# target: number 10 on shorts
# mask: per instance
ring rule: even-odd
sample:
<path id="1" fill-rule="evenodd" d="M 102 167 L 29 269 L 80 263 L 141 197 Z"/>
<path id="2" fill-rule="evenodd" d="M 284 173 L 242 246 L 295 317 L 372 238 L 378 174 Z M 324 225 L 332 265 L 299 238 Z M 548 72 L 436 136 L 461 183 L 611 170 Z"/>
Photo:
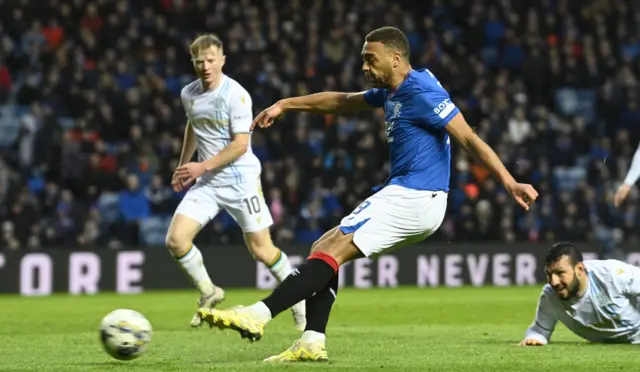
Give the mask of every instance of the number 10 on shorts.
<path id="1" fill-rule="evenodd" d="M 260 201 L 258 197 L 259 196 L 254 196 L 250 198 L 246 198 L 243 200 L 246 205 L 248 210 L 251 215 L 260 213 L 261 211 Z"/>

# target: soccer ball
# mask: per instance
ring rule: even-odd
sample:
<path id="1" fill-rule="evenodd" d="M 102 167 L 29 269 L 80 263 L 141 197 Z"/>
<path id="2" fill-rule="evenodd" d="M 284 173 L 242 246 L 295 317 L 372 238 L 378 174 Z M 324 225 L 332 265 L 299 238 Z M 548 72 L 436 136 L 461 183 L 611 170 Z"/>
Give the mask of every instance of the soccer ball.
<path id="1" fill-rule="evenodd" d="M 101 322 L 100 331 L 100 340 L 106 352 L 115 359 L 122 360 L 131 360 L 143 355 L 152 337 L 152 327 L 149 321 L 140 313 L 136 311 L 127 309 L 119 309 L 113 311 L 105 316 Z"/>

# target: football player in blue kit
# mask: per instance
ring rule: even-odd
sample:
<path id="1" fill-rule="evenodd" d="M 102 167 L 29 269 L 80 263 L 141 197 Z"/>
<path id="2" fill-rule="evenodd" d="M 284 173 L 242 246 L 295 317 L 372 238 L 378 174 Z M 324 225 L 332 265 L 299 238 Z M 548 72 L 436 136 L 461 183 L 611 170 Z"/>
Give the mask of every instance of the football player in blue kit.
<path id="1" fill-rule="evenodd" d="M 296 269 L 265 299 L 247 307 L 239 306 L 224 310 L 200 308 L 199 315 L 213 327 L 233 329 L 252 341 L 260 339 L 268 322 L 277 315 L 302 300 L 306 300 L 306 327 L 302 337 L 283 353 L 270 357 L 265 361 L 326 361 L 325 334 L 330 312 L 338 291 L 338 270 L 343 263 L 362 257 L 374 257 L 406 245 L 421 241 L 435 232 L 443 221 L 446 209 L 450 178 L 450 135 L 469 153 L 478 157 L 497 178 L 516 202 L 527 211 L 538 195 L 532 185 L 517 183 L 492 149 L 475 134 L 436 77 L 428 70 L 413 70 L 409 60 L 409 43 L 404 33 L 397 28 L 385 27 L 372 31 L 366 36 L 362 51 L 363 64 L 362 69 L 373 89 L 357 93 L 324 92 L 298 97 L 282 99 L 262 112 L 254 119 L 253 127 L 269 127 L 283 112 L 300 111 L 319 113 L 340 113 L 383 108 L 385 113 L 386 130 L 390 151 L 390 175 L 384 185 L 333 228 L 312 245 L 311 254 L 305 262 Z"/>

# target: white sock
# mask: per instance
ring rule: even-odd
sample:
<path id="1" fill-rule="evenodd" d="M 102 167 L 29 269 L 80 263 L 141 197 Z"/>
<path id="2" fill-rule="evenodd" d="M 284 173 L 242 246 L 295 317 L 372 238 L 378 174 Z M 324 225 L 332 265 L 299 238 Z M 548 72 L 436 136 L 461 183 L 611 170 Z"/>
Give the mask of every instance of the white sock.
<path id="1" fill-rule="evenodd" d="M 280 250 L 279 257 L 273 265 L 269 267 L 269 270 L 279 283 L 283 281 L 292 271 L 292 269 L 288 257 L 284 252 Z"/>
<path id="2" fill-rule="evenodd" d="M 271 320 L 272 316 L 269 308 L 261 301 L 258 302 L 253 304 L 247 307 L 247 310 L 255 314 L 259 319 L 265 323 Z"/>
<path id="3" fill-rule="evenodd" d="M 181 267 L 200 291 L 203 296 L 212 295 L 215 291 L 215 287 L 210 278 L 204 265 L 202 255 L 198 248 L 194 244 L 188 252 L 188 253 L 182 257 L 177 259 L 176 260 Z"/>
<path id="4" fill-rule="evenodd" d="M 320 342 L 325 345 L 325 341 L 326 337 L 325 334 L 314 331 L 310 331 L 306 330 L 308 331 L 304 331 L 301 337 L 301 341 L 308 343 L 313 343 Z"/>

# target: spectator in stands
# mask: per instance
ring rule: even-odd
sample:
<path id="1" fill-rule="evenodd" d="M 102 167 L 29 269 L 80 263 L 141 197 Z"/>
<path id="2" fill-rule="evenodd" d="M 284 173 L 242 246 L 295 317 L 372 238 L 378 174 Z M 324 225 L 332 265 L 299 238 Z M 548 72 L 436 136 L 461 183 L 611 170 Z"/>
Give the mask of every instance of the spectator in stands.
<path id="1" fill-rule="evenodd" d="M 136 244 L 138 240 L 139 225 L 141 220 L 150 216 L 150 204 L 141 185 L 137 175 L 132 173 L 127 176 L 126 181 L 126 189 L 120 192 L 119 197 L 119 207 L 121 218 L 119 232 L 119 236 L 124 238 L 125 243 Z"/>

